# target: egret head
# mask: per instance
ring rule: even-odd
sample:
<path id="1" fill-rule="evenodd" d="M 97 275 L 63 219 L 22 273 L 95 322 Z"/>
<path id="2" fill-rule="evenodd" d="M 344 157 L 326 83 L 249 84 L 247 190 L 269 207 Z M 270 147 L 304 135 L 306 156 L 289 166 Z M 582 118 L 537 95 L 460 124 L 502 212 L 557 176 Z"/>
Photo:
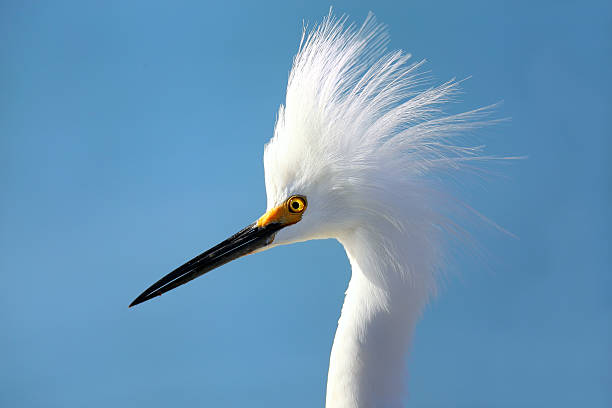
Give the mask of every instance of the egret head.
<path id="1" fill-rule="evenodd" d="M 465 161 L 476 159 L 475 150 L 450 143 L 451 138 L 484 123 L 472 120 L 483 115 L 484 109 L 448 116 L 441 114 L 440 105 L 451 99 L 458 87 L 454 81 L 425 89 L 418 89 L 424 80 L 418 69 L 422 62 L 408 64 L 410 56 L 400 51 L 388 52 L 385 47 L 388 39 L 384 28 L 370 15 L 361 27 L 347 26 L 345 18 L 335 19 L 330 15 L 318 26 L 303 37 L 289 76 L 285 106 L 280 107 L 273 137 L 265 147 L 264 157 L 267 209 L 261 217 L 238 233 L 183 265 L 154 284 L 133 301 L 132 306 L 162 294 L 236 258 L 280 245 L 313 239 L 337 238 L 341 241 L 369 230 L 368 234 L 385 231 L 372 241 L 382 252 L 393 246 L 405 245 L 407 233 L 419 238 L 411 240 L 411 246 L 394 252 L 421 254 L 416 259 L 424 259 L 423 254 L 434 247 L 433 242 L 442 222 L 435 209 L 437 197 L 431 183 L 437 170 L 454 171 Z"/>

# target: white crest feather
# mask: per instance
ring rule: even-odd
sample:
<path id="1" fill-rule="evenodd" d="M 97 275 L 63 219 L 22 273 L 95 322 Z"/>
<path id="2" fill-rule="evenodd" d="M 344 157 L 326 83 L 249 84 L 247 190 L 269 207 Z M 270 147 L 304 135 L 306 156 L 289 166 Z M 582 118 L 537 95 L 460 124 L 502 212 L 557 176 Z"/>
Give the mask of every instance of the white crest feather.
<path id="1" fill-rule="evenodd" d="M 269 208 L 277 205 L 291 194 L 306 194 L 315 187 L 331 195 L 345 195 L 334 198 L 342 204 L 345 225 L 350 214 L 357 213 L 356 220 L 365 212 L 403 233 L 429 243 L 429 252 L 438 250 L 439 243 L 436 238 L 440 227 L 455 228 L 444 216 L 443 206 L 449 204 L 436 187 L 434 180 L 438 173 L 461 168 L 466 160 L 483 159 L 478 154 L 481 147 L 464 147 L 451 143 L 452 138 L 491 121 L 483 121 L 489 107 L 454 115 L 444 115 L 441 106 L 450 101 L 458 91 L 458 83 L 452 80 L 437 86 L 423 89 L 426 79 L 418 70 L 425 61 L 409 64 L 410 55 L 401 51 L 387 52 L 388 37 L 384 26 L 376 22 L 375 17 L 370 13 L 361 27 L 346 23 L 346 18 L 335 19 L 330 13 L 321 24 L 309 33 L 305 31 L 289 77 L 285 106 L 280 107 L 274 135 L 265 150 L 266 184 Z M 328 229 L 300 239 L 338 237 L 340 232 L 330 226 L 337 224 L 331 219 L 327 221 Z M 399 259 L 394 268 L 406 274 L 409 268 L 399 266 Z M 442 259 L 440 253 L 431 259 Z"/>

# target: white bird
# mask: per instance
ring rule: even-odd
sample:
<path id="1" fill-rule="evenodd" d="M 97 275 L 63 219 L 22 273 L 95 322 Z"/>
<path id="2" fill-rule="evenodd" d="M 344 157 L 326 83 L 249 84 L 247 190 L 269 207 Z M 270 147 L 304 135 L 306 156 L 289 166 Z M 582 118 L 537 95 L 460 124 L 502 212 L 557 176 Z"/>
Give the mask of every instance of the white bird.
<path id="1" fill-rule="evenodd" d="M 461 229 L 452 211 L 463 206 L 444 190 L 444 175 L 457 175 L 469 161 L 484 159 L 478 147 L 459 146 L 453 138 L 485 123 L 486 108 L 453 115 L 443 114 L 442 107 L 459 89 L 453 80 L 434 87 L 422 88 L 425 79 L 418 69 L 423 62 L 409 64 L 409 56 L 401 51 L 387 52 L 387 32 L 370 14 L 360 27 L 347 23 L 346 18 L 334 18 L 331 13 L 309 33 L 305 30 L 289 76 L 285 106 L 280 107 L 273 137 L 265 147 L 264 158 L 267 211 L 256 221 L 233 236 L 188 262 L 154 284 L 133 301 L 130 307 L 162 294 L 232 260 L 248 254 L 300 241 L 335 238 L 344 246 L 352 268 L 352 272 L 331 352 L 326 399 L 327 408 L 364 407 L 400 407 L 405 397 L 406 356 L 416 323 L 424 307 L 436 288 L 436 275 L 444 268 L 445 242 Z"/>

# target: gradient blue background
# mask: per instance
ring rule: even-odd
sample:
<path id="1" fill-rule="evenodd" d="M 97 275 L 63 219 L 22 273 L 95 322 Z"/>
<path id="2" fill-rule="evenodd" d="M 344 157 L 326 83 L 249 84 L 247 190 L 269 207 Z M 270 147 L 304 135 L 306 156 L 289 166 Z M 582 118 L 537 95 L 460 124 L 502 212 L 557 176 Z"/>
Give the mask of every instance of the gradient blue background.
<path id="1" fill-rule="evenodd" d="M 0 202 L 0 405 L 4 407 L 210 406 L 231 407 L 323 407 L 329 353 L 350 269 L 339 243 L 320 241 L 285 247 L 236 261 L 155 301 L 130 310 L 127 303 L 159 277 L 257 217 L 265 207 L 262 157 L 263 145 L 270 138 L 304 20 L 315 22 L 328 12 L 329 2 L 158 2 L 2 1 L 0 8 L 0 179 L 2 195 Z M 391 48 L 402 48 L 423 60 L 437 81 L 470 76 L 459 110 L 504 101 L 497 114 L 513 121 L 482 132 L 490 153 L 528 156 L 527 160 L 496 168 L 496 175 L 473 183 L 461 197 L 516 236 L 517 240 L 482 227 L 473 231 L 488 255 L 482 263 L 468 254 L 456 258 L 455 271 L 420 323 L 410 361 L 410 407 L 612 407 L 612 283 L 610 247 L 612 75 L 612 2 L 477 1 L 465 2 L 336 1 L 335 10 L 361 22 L 370 9 L 391 29 Z"/>

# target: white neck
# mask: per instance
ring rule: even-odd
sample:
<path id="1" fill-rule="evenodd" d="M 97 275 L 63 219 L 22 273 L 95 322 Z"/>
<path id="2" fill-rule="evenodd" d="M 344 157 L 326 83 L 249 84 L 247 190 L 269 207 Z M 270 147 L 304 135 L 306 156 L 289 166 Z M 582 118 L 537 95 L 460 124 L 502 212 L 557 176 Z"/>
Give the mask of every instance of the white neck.
<path id="1" fill-rule="evenodd" d="M 418 276 L 430 276 L 426 273 L 420 275 L 409 269 L 408 276 L 397 271 L 397 261 L 412 254 L 382 254 L 371 244 L 380 240 L 380 235 L 361 232 L 341 239 L 352 266 L 352 275 L 347 291 L 331 353 L 327 387 L 326 408 L 401 407 L 405 396 L 406 370 L 406 357 L 416 322 L 427 299 L 427 279 L 422 279 Z M 376 279 L 380 274 L 384 274 L 385 282 Z M 395 263 L 389 262 L 388 255 L 395 257 Z"/>

